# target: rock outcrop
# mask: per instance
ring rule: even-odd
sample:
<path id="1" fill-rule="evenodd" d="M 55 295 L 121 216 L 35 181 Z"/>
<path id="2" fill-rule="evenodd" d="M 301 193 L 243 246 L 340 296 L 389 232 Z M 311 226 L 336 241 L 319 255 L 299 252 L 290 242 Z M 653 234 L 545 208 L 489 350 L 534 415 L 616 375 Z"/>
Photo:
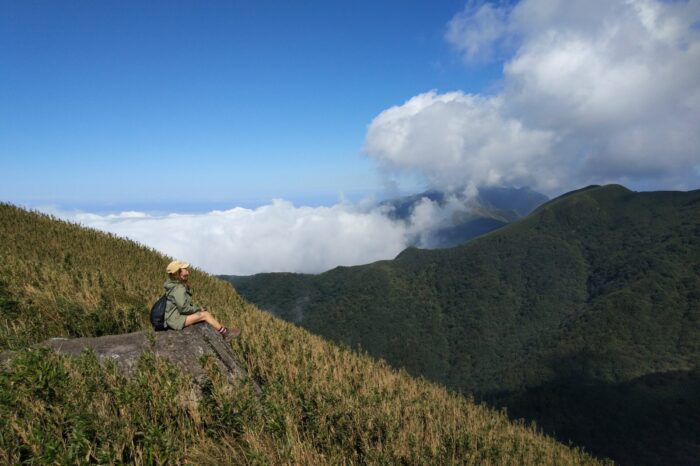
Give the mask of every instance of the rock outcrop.
<path id="1" fill-rule="evenodd" d="M 150 351 L 167 360 L 198 381 L 205 376 L 200 360 L 204 355 L 212 355 L 215 363 L 231 383 L 237 383 L 248 377 L 246 371 L 237 363 L 235 355 L 228 343 L 212 328 L 206 324 L 198 324 L 179 331 L 169 331 L 152 333 L 148 331 L 141 331 L 127 334 L 109 335 L 100 337 L 67 339 L 68 338 L 54 338 L 44 341 L 39 345 L 51 348 L 60 353 L 78 356 L 85 348 L 90 348 L 96 355 L 100 361 L 111 360 L 127 373 L 131 372 L 141 354 Z M 5 352 L 0 359 L 7 359 L 12 356 Z M 254 383 L 254 388 L 259 394 L 260 388 Z"/>

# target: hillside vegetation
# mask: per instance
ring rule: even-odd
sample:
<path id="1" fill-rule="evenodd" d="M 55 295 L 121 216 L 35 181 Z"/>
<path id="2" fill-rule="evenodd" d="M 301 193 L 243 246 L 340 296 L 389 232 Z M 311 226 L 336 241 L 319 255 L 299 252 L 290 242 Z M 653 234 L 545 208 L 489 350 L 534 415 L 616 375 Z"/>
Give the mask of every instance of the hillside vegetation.
<path id="1" fill-rule="evenodd" d="M 239 293 L 262 307 L 313 332 L 387 360 L 391 364 L 500 406 L 507 406 L 513 416 L 532 419 L 565 442 L 571 440 L 593 452 L 629 464 L 695 464 L 700 456 L 700 408 L 697 402 L 700 379 L 700 191 L 684 192 L 634 193 L 621 186 L 590 187 L 550 201 L 525 218 L 456 248 L 437 250 L 408 249 L 392 261 L 383 261 L 363 266 L 337 268 L 319 275 L 267 274 L 232 279 Z"/>
<path id="2" fill-rule="evenodd" d="M 95 463 L 176 464 L 596 464 L 588 455 L 558 443 L 527 426 L 510 422 L 504 413 L 490 410 L 433 384 L 326 341 L 245 303 L 226 283 L 194 269 L 191 275 L 196 301 L 208 305 L 222 322 L 243 327 L 244 334 L 232 348 L 264 393 L 257 397 L 248 385 L 229 386 L 211 361 L 201 361 L 210 375 L 202 388 L 202 398 L 193 397 L 193 381 L 162 360 L 145 353 L 131 378 L 120 374 L 112 364 L 100 365 L 91 352 L 75 360 L 29 346 L 51 337 L 93 336 L 147 329 L 147 309 L 160 293 L 168 258 L 138 244 L 0 203 L 0 326 L 0 348 L 16 352 L 0 371 L 0 464 L 54 464 Z"/>

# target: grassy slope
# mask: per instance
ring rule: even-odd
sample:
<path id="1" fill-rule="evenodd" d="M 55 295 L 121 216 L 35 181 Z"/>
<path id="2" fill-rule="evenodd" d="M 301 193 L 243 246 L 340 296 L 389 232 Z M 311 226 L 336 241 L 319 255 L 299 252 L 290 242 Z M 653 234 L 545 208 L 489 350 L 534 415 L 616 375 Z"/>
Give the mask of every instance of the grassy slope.
<path id="1" fill-rule="evenodd" d="M 208 305 L 224 323 L 241 325 L 245 335 L 234 344 L 234 350 L 265 393 L 259 399 L 246 386 L 229 387 L 205 359 L 210 374 L 200 401 L 191 397 L 192 382 L 161 360 L 145 354 L 132 378 L 123 378 L 112 365 L 100 366 L 89 352 L 77 361 L 44 351 L 23 348 L 53 336 L 92 336 L 147 328 L 147 309 L 159 294 L 168 258 L 133 243 L 9 206 L 0 204 L 0 308 L 5 318 L 0 321 L 0 347 L 20 351 L 0 373 L 0 463 L 116 463 L 273 464 L 284 463 L 307 464 L 593 464 L 588 456 L 557 443 L 527 427 L 509 422 L 504 413 L 489 410 L 425 381 L 414 379 L 381 363 L 332 344 L 256 309 L 239 298 L 228 284 L 196 270 L 191 275 L 197 302 Z"/>
<path id="2" fill-rule="evenodd" d="M 435 251 L 407 249 L 397 259 L 358 267 L 338 268 L 317 276 L 265 274 L 235 281 L 239 292 L 268 309 L 319 334 L 385 358 L 393 364 L 460 390 L 473 392 L 507 406 L 518 415 L 536 419 L 553 433 L 630 464 L 657 463 L 668 457 L 667 443 L 680 442 L 674 460 L 687 465 L 700 453 L 700 443 L 696 437 L 698 411 L 692 394 L 700 379 L 697 370 L 700 360 L 700 190 L 688 193 L 633 193 L 620 186 L 591 187 L 560 197 L 542 206 L 527 218 L 457 248 Z M 630 416 L 642 399 L 663 406 L 662 399 L 679 408 L 660 409 L 656 414 Z M 649 435 L 672 413 L 680 413 L 683 419 L 660 435 Z M 672 385 L 677 396 L 668 398 L 664 392 L 648 385 L 665 374 L 670 376 L 659 386 Z M 613 405 L 625 419 L 612 425 L 602 422 Z M 590 390 L 605 398 L 598 404 L 585 394 Z"/>

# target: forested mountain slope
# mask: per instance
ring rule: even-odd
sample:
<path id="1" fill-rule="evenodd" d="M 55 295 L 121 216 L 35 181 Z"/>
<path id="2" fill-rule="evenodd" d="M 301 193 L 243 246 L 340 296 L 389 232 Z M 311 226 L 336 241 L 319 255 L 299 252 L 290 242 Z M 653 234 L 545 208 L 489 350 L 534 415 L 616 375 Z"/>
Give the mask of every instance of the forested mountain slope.
<path id="1" fill-rule="evenodd" d="M 387 359 L 393 365 L 510 408 L 512 414 L 534 419 L 564 440 L 570 440 L 629 464 L 658 464 L 672 452 L 669 464 L 692 464 L 700 455 L 700 409 L 696 400 L 700 357 L 700 191 L 636 193 L 615 184 L 572 192 L 544 204 L 527 217 L 461 246 L 442 250 L 407 249 L 394 260 L 353 267 L 340 267 L 319 275 L 264 274 L 232 280 L 240 294 L 264 308 L 311 331 Z M 627 417 L 605 424 L 612 406 Z M 670 428 L 657 429 L 675 416 Z M 589 395 L 598 392 L 600 404 Z"/>

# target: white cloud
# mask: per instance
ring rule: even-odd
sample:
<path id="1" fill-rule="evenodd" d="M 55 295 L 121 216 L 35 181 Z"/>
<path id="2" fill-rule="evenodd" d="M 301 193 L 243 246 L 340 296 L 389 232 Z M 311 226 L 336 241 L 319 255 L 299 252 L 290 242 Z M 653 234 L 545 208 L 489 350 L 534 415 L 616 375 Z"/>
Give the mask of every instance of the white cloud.
<path id="1" fill-rule="evenodd" d="M 485 4 L 478 6 L 471 2 L 447 24 L 446 38 L 468 61 L 503 51 L 504 40 L 512 47 L 512 55 L 504 63 L 503 90 L 495 96 L 470 95 L 458 92 L 439 94 L 433 91 L 415 97 L 378 115 L 367 130 L 365 151 L 393 170 L 420 171 L 437 187 L 521 183 L 553 194 L 591 182 L 623 182 L 655 188 L 696 188 L 700 180 L 696 173 L 700 162 L 700 98 L 700 1 L 663 2 L 652 0 L 524 0 L 514 6 Z"/>
<path id="2" fill-rule="evenodd" d="M 432 248 L 439 247 L 439 240 L 436 236 L 441 229 L 452 227 L 467 220 L 478 205 L 474 200 L 475 193 L 465 191 L 462 195 L 456 194 L 447 195 L 442 204 L 425 197 L 419 200 L 415 205 L 409 220 L 406 224 L 407 232 L 412 244 L 422 248 Z"/>
<path id="3" fill-rule="evenodd" d="M 413 232 L 407 224 L 389 219 L 386 215 L 386 209 L 377 208 L 367 209 L 361 206 L 343 203 L 328 207 L 296 207 L 286 200 L 275 200 L 271 204 L 252 209 L 236 208 L 199 214 L 173 214 L 157 216 L 134 212 L 106 215 L 56 212 L 52 213 L 68 220 L 135 240 L 171 256 L 185 260 L 210 273 L 245 275 L 262 272 L 286 271 L 316 273 L 341 265 L 356 265 L 394 257 L 408 245 L 408 241 Z"/>
<path id="4" fill-rule="evenodd" d="M 209 273 L 218 274 L 247 275 L 264 272 L 286 272 L 319 273 L 340 265 L 349 266 L 369 263 L 380 260 L 392 259 L 408 246 L 437 247 L 434 236 L 441 229 L 468 218 L 474 207 L 474 192 L 466 192 L 459 195 L 448 196 L 440 203 L 424 198 L 418 201 L 406 219 L 392 219 L 390 205 L 378 205 L 370 200 L 352 204 L 344 202 L 328 207 L 298 207 L 286 200 L 275 200 L 270 204 L 251 209 L 238 207 L 226 210 L 194 214 L 172 214 L 159 215 L 130 211 L 113 214 L 100 214 L 76 211 L 68 212 L 45 206 L 43 211 L 72 222 L 134 240 L 172 257 L 184 260 Z"/>
<path id="5" fill-rule="evenodd" d="M 178 214 L 156 215 L 130 211 L 117 214 L 100 214 L 81 212 L 67 212 L 48 207 L 43 210 L 64 219 L 134 240 L 176 258 L 184 260 L 210 273 L 221 274 L 246 275 L 263 272 L 289 272 L 318 273 L 340 265 L 351 266 L 392 258 L 411 244 L 433 248 L 432 235 L 442 227 L 450 225 L 456 215 L 464 215 L 470 210 L 463 199 L 452 196 L 442 206 L 426 198 L 419 201 L 407 220 L 392 220 L 388 215 L 390 207 L 363 202 L 357 204 L 341 203 L 328 207 L 297 207 L 285 200 L 275 200 L 271 204 L 252 209 L 238 207 L 228 210 L 194 214 Z"/>
<path id="6" fill-rule="evenodd" d="M 579 177 L 648 177 L 681 175 L 700 162 L 698 130 L 700 126 L 700 36 L 692 24 L 700 18 L 698 2 L 661 3 L 654 1 L 600 2 L 575 3 L 577 8 L 569 8 L 569 3 L 538 0 L 528 0 L 515 8 L 513 21 L 523 32 L 525 39 L 517 54 L 505 66 L 506 89 L 504 99 L 508 102 L 511 113 L 520 116 L 530 126 L 550 129 L 566 134 L 565 164 L 580 162 Z M 543 18 L 530 13 L 540 10 L 541 5 L 558 6 Z"/>
<path id="7" fill-rule="evenodd" d="M 505 5 L 496 5 L 489 3 L 480 4 L 474 0 L 469 0 L 466 4 L 464 10 L 456 15 L 449 21 L 445 35 L 445 39 L 461 52 L 466 62 L 487 61 L 494 59 L 498 46 L 507 35 L 509 6 Z"/>
<path id="8" fill-rule="evenodd" d="M 456 92 L 441 94 L 431 91 L 412 98 L 401 106 L 395 106 L 379 114 L 370 125 L 366 136 L 365 151 L 388 165 L 409 170 L 418 170 L 426 174 L 432 184 L 451 190 L 471 185 L 526 184 L 532 181 L 532 167 L 537 166 L 546 171 L 547 165 L 545 156 L 551 152 L 551 146 L 556 141 L 551 131 L 526 129 L 518 119 L 506 117 L 501 99 L 477 96 Z"/>

